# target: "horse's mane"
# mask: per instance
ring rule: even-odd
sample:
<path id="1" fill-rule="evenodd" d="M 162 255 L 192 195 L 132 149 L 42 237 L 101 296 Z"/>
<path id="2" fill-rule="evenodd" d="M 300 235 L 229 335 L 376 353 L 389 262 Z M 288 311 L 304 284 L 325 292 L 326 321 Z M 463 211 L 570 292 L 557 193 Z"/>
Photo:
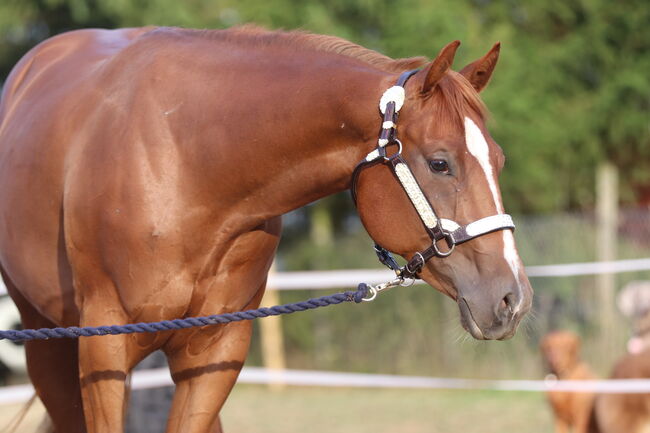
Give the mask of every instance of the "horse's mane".
<path id="1" fill-rule="evenodd" d="M 338 54 L 359 60 L 381 70 L 398 73 L 423 66 L 428 60 L 424 57 L 417 57 L 398 59 L 394 59 L 336 36 L 320 35 L 301 30 L 287 31 L 278 30 L 272 31 L 256 25 L 247 24 L 224 30 L 200 30 L 178 29 L 183 32 L 190 32 L 204 38 L 223 40 L 236 43 L 243 43 L 272 46 L 276 45 L 286 48 L 305 48 L 317 51 Z"/>
<path id="2" fill-rule="evenodd" d="M 185 34 L 189 34 L 204 38 L 254 45 L 279 46 L 286 48 L 304 49 L 337 54 L 356 59 L 380 70 L 393 73 L 398 73 L 408 70 L 422 67 L 427 63 L 428 59 L 422 56 L 408 58 L 394 59 L 375 51 L 335 36 L 315 34 L 301 30 L 287 31 L 278 30 L 272 31 L 256 25 L 247 24 L 224 30 L 206 30 L 174 29 Z M 450 70 L 438 84 L 436 91 L 451 107 L 456 118 L 463 119 L 467 112 L 472 112 L 482 117 L 486 117 L 487 109 L 478 94 L 467 80 L 460 74 Z"/>

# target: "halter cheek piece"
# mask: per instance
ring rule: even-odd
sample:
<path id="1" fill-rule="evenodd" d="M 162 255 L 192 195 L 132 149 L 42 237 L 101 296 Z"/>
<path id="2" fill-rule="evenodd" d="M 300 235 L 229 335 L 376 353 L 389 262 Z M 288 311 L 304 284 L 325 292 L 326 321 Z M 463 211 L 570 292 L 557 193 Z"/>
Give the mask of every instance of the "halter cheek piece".
<path id="1" fill-rule="evenodd" d="M 421 188 L 402 155 L 402 143 L 398 140 L 396 127 L 399 111 L 404 104 L 405 96 L 404 86 L 408 79 L 419 70 L 412 70 L 401 74 L 395 86 L 388 89 L 381 98 L 379 105 L 383 118 L 382 127 L 376 148 L 367 155 L 356 167 L 353 173 L 351 191 L 355 206 L 357 202 L 357 181 L 362 170 L 377 164 L 387 164 L 390 168 L 406 193 L 411 203 L 418 214 L 431 240 L 431 245 L 426 249 L 416 253 L 404 266 L 400 267 L 389 251 L 377 244 L 374 247 L 380 262 L 397 273 L 397 278 L 391 282 L 378 286 L 374 292 L 376 297 L 376 292 L 400 284 L 406 279 L 415 279 L 427 261 L 434 257 L 443 258 L 449 256 L 457 245 L 495 231 L 515 228 L 511 215 L 503 214 L 492 215 L 462 226 L 451 220 L 439 218 Z M 397 150 L 388 156 L 387 147 L 396 146 Z M 441 247 L 443 240 L 445 245 Z"/>

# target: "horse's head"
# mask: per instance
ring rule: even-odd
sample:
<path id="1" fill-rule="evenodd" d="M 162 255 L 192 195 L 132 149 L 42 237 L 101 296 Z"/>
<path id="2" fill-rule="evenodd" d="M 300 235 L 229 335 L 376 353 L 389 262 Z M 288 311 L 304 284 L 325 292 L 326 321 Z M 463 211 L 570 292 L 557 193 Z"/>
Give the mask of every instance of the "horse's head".
<path id="1" fill-rule="evenodd" d="M 548 334 L 541 340 L 540 347 L 544 359 L 552 372 L 559 375 L 570 372 L 580 362 L 579 350 L 580 352 L 580 338 L 574 333 L 567 331 L 556 331 Z"/>
<path id="2" fill-rule="evenodd" d="M 498 43 L 483 57 L 456 73 L 450 69 L 458 42 L 453 42 L 445 47 L 435 60 L 414 75 L 405 85 L 405 101 L 399 114 L 398 131 L 403 147 L 402 155 L 442 224 L 453 228 L 455 222 L 462 226 L 488 216 L 505 214 L 497 181 L 505 160 L 503 153 L 486 130 L 484 116 L 485 110 L 478 94 L 488 83 L 498 58 L 499 48 Z M 512 231 L 507 229 L 492 232 L 458 245 L 453 253 L 445 258 L 435 257 L 425 263 L 418 275 L 431 285 L 457 301 L 463 327 L 477 339 L 504 339 L 513 336 L 519 322 L 531 306 L 532 290 L 517 252 Z M 357 202 L 360 216 L 369 234 L 379 245 L 402 256 L 408 260 L 431 244 L 431 239 L 413 205 L 388 164 L 377 164 L 360 172 L 356 186 Z"/>

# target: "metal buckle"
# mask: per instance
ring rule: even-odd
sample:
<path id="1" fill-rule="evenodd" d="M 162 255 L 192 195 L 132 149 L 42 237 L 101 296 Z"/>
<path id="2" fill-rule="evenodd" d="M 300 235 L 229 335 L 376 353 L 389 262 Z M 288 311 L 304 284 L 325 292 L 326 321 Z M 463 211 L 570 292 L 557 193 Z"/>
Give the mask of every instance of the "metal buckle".
<path id="1" fill-rule="evenodd" d="M 419 252 L 416 252 L 414 257 L 417 256 L 419 257 L 420 261 L 421 262 L 419 266 L 417 266 L 418 269 L 411 270 L 409 267 L 409 263 L 407 262 L 404 266 L 404 268 L 410 276 L 415 276 L 419 270 L 424 266 L 425 262 L 423 255 Z"/>

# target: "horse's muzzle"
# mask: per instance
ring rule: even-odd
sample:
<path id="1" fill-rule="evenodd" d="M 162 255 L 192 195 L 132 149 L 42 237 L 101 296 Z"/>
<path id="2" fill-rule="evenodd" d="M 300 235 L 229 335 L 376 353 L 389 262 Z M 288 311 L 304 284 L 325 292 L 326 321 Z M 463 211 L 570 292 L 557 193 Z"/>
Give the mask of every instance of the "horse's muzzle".
<path id="1" fill-rule="evenodd" d="M 532 291 L 529 286 L 525 289 L 509 292 L 492 306 L 481 303 L 474 304 L 467 298 L 459 296 L 457 300 L 460 312 L 462 327 L 477 340 L 503 340 L 511 338 L 515 333 L 521 320 L 530 309 L 532 302 Z"/>

